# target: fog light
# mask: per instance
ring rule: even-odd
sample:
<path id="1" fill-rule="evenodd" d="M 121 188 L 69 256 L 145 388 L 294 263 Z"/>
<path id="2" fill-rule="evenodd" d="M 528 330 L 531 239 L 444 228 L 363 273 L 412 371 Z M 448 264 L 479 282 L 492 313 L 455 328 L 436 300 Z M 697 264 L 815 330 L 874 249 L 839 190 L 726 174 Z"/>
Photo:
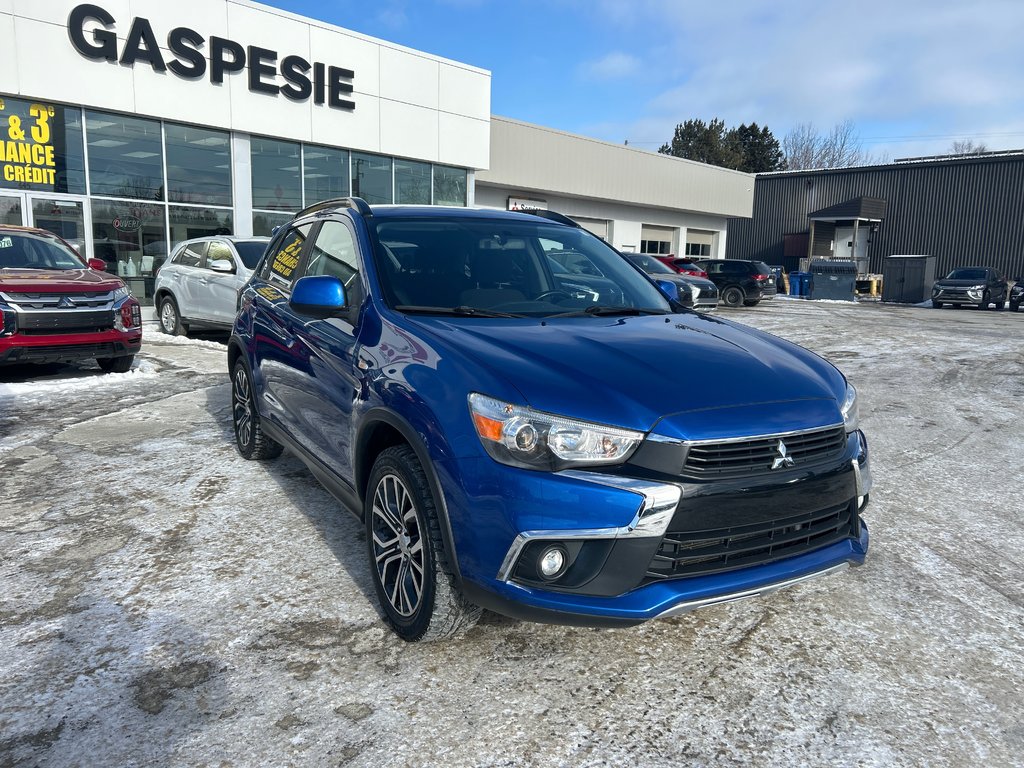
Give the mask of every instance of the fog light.
<path id="1" fill-rule="evenodd" d="M 538 561 L 538 568 L 542 577 L 549 580 L 557 579 L 566 569 L 568 558 L 566 550 L 560 546 L 552 546 L 543 551 Z"/>

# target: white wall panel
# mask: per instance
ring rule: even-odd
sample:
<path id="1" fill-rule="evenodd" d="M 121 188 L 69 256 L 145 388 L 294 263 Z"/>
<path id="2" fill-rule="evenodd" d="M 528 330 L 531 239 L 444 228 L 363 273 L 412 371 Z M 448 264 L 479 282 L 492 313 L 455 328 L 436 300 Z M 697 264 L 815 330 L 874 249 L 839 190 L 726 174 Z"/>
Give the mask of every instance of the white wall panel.
<path id="1" fill-rule="evenodd" d="M 390 101 L 382 101 L 380 109 L 381 123 L 381 138 L 380 149 L 382 153 L 404 157 L 434 161 L 438 161 L 438 122 L 437 113 L 433 110 L 422 107 Z"/>
<path id="2" fill-rule="evenodd" d="M 358 119 L 355 114 L 338 110 L 328 110 L 315 107 L 312 112 L 312 139 L 313 143 L 372 152 L 380 152 L 380 99 L 370 96 L 363 96 L 358 101 L 356 111 Z"/>
<path id="3" fill-rule="evenodd" d="M 440 67 L 440 80 L 438 108 L 443 111 L 484 120 L 490 120 L 490 79 L 480 77 L 479 73 L 441 62 Z"/>
<path id="4" fill-rule="evenodd" d="M 489 122 L 441 112 L 438 119 L 439 136 L 438 162 L 452 165 L 479 168 L 487 168 L 489 163 L 490 131 Z"/>
<path id="5" fill-rule="evenodd" d="M 188 27 L 199 33 L 208 41 L 211 36 L 231 37 L 228 33 L 228 4 L 209 0 L 177 0 L 155 3 L 150 0 L 129 0 L 131 8 L 131 15 L 148 19 L 152 25 L 157 41 L 166 50 L 167 36 L 172 29 L 179 27 Z M 120 37 L 124 38 L 128 32 L 130 20 L 128 15 L 121 16 L 114 14 L 118 22 L 117 32 Z M 208 55 L 208 43 L 201 49 Z M 100 2 L 101 7 L 105 7 L 104 2 Z"/>
<path id="6" fill-rule="evenodd" d="M 380 59 L 380 94 L 382 98 L 437 109 L 438 103 L 439 75 L 439 63 L 435 60 L 431 60 L 402 51 L 382 47 Z"/>
<path id="7" fill-rule="evenodd" d="M 168 73 L 156 73 L 148 66 L 137 66 L 133 69 L 135 98 L 134 109 L 139 115 L 163 118 L 168 120 L 185 122 L 213 127 L 226 126 L 232 124 L 232 103 L 230 93 L 232 86 L 226 82 L 218 87 L 206 82 L 206 87 L 196 88 L 194 82 L 185 80 Z"/>
<path id="8" fill-rule="evenodd" d="M 16 53 L 16 46 L 0 43 L 0 92 L 12 94 L 20 92 Z M 14 17 L 6 14 L 0 14 L 0 41 L 9 41 L 14 39 L 15 35 Z"/>
<path id="9" fill-rule="evenodd" d="M 134 87 L 131 69 L 107 62 L 86 62 L 70 44 L 64 27 L 15 16 L 15 34 L 20 93 L 35 98 L 75 105 L 83 103 L 102 106 L 117 111 L 134 112 Z M 59 78 L 53 75 L 59 71 Z"/>
<path id="10" fill-rule="evenodd" d="M 380 45 L 335 31 L 313 26 L 310 30 L 310 49 L 314 57 L 331 65 L 349 69 L 355 72 L 352 83 L 356 95 L 365 94 L 376 96 L 380 94 Z M 357 97 L 357 111 L 359 102 Z"/>
<path id="11" fill-rule="evenodd" d="M 13 0 L 13 11 L 14 15 L 58 25 L 66 30 L 66 24 L 71 10 L 82 4 L 82 0 Z M 113 16 L 118 25 L 117 31 L 119 37 L 124 38 L 128 31 L 132 17 L 129 0 L 103 0 L 99 2 L 94 2 Z M 65 43 L 67 40 L 67 34 L 65 30 L 64 35 Z"/>
<path id="12" fill-rule="evenodd" d="M 309 26 L 284 16 L 274 13 L 272 8 L 242 5 L 232 2 L 227 4 L 228 24 L 228 37 L 246 47 L 252 45 L 277 51 L 280 57 L 293 54 L 302 56 L 309 61 Z M 190 18 L 185 13 L 180 18 Z M 213 0 L 210 5 L 215 5 L 217 0 Z"/>
<path id="13" fill-rule="evenodd" d="M 13 15 L 14 11 L 14 0 L 0 0 L 0 14 Z"/>
<path id="14" fill-rule="evenodd" d="M 247 89 L 247 80 L 242 77 L 230 79 L 229 86 L 231 113 L 231 124 L 236 129 L 259 135 L 305 141 L 310 141 L 312 137 L 312 127 L 310 119 L 310 110 L 327 111 L 324 107 L 313 107 L 310 102 L 291 102 L 281 96 L 252 93 Z"/>

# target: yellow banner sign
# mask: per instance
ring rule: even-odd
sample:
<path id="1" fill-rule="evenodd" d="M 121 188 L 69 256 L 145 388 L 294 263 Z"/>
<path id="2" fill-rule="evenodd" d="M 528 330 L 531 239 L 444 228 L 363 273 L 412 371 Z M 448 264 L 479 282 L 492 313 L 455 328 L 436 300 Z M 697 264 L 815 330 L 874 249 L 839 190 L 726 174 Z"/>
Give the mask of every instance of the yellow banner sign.
<path id="1" fill-rule="evenodd" d="M 51 121 L 55 114 L 54 106 L 35 103 L 28 104 L 12 100 L 0 99 L 0 174 L 4 182 L 11 184 L 29 184 L 54 185 L 56 174 L 55 152 L 52 143 Z"/>

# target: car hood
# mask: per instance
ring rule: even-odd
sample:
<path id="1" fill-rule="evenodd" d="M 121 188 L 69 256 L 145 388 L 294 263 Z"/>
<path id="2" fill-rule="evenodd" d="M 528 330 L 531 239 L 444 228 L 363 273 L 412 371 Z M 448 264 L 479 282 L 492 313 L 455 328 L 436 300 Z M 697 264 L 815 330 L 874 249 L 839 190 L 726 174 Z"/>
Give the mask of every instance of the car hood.
<path id="1" fill-rule="evenodd" d="M 0 269 L 0 291 L 22 293 L 106 292 L 115 290 L 123 286 L 123 281 L 115 276 L 89 269 L 85 268 L 77 270 Z"/>
<path id="2" fill-rule="evenodd" d="M 841 422 L 838 399 L 845 393 L 845 379 L 832 365 L 808 351 L 770 335 L 729 322 L 690 313 L 662 316 L 566 318 L 544 321 L 416 317 L 407 319 L 429 333 L 441 349 L 445 346 L 468 357 L 519 391 L 525 403 L 539 410 L 680 439 L 750 435 L 811 428 Z"/>

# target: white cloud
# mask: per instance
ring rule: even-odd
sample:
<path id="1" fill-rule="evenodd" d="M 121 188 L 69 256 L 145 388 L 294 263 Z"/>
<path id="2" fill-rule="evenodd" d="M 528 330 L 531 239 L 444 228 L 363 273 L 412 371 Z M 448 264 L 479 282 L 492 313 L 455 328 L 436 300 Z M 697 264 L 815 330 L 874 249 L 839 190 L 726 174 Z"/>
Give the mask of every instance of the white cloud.
<path id="1" fill-rule="evenodd" d="M 622 79 L 635 75 L 641 71 L 641 63 L 639 59 L 629 54 L 618 52 L 612 52 L 599 59 L 583 63 L 580 67 L 580 72 L 584 77 L 597 80 Z"/>

